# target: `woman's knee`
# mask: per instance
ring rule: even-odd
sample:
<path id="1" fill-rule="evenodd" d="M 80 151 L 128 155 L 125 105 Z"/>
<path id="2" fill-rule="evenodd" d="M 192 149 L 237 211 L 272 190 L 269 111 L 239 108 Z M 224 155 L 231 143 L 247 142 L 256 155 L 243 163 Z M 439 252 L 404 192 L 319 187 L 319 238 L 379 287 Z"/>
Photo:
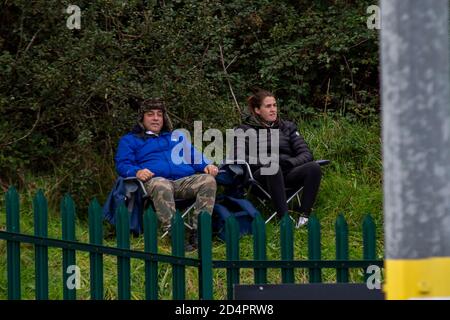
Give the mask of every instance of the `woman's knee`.
<path id="1" fill-rule="evenodd" d="M 320 165 L 314 161 L 313 161 L 309 163 L 307 173 L 308 171 L 308 174 L 319 179 L 320 179 L 322 175 L 322 171 Z"/>

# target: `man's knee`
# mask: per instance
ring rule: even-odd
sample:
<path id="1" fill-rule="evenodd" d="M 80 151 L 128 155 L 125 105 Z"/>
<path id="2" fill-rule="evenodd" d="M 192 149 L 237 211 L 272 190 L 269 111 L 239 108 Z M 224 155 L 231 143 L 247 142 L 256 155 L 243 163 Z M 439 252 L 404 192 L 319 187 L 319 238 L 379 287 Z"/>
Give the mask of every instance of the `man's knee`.
<path id="1" fill-rule="evenodd" d="M 202 210 L 207 212 L 211 214 L 212 213 L 215 200 L 216 191 L 217 187 L 215 177 L 211 175 L 207 174 L 201 174 L 196 178 L 197 190 L 197 202 L 196 207 L 197 215 Z"/>
<path id="2" fill-rule="evenodd" d="M 208 188 L 215 189 L 217 188 L 217 185 L 215 177 L 209 174 L 206 174 L 205 177 L 204 183 Z"/>
<path id="3" fill-rule="evenodd" d="M 147 184 L 151 187 L 156 188 L 160 188 L 173 189 L 172 184 L 170 181 L 164 178 L 160 177 L 156 177 L 154 178 L 153 178 L 149 181 L 145 184 Z"/>
<path id="4" fill-rule="evenodd" d="M 169 224 L 171 218 L 175 212 L 174 192 L 174 188 L 171 181 L 161 177 L 153 178 L 145 184 L 146 188 L 153 203 L 159 218 L 163 226 L 165 227 Z"/>
<path id="5" fill-rule="evenodd" d="M 215 177 L 209 174 L 199 174 L 196 179 L 195 184 L 197 187 L 197 189 L 204 188 L 206 188 L 212 190 L 216 190 L 217 186 L 216 182 Z"/>
<path id="6" fill-rule="evenodd" d="M 161 177 L 155 177 L 157 178 L 153 178 L 148 182 L 146 184 L 146 188 L 150 195 L 154 195 L 162 193 L 170 192 L 173 193 L 174 191 L 173 185 L 172 185 L 171 181 Z"/>

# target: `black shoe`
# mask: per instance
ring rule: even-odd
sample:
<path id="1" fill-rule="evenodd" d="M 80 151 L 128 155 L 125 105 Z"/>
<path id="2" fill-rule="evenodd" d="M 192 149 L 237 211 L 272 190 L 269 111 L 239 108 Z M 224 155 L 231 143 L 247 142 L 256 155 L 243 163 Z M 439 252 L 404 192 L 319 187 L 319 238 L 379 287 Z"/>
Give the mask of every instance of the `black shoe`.
<path id="1" fill-rule="evenodd" d="M 186 244 L 185 249 L 186 252 L 190 252 L 194 251 L 198 249 L 198 237 L 197 230 L 192 230 L 189 235 L 188 239 L 188 243 Z"/>

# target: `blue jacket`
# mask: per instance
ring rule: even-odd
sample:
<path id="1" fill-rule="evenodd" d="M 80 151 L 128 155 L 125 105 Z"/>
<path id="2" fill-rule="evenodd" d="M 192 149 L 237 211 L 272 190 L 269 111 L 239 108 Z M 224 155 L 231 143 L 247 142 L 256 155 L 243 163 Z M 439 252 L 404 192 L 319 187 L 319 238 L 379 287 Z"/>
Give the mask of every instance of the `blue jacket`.
<path id="1" fill-rule="evenodd" d="M 122 203 L 127 206 L 127 208 L 130 214 L 130 230 L 137 234 L 139 234 L 143 232 L 142 212 L 144 207 L 144 201 L 143 197 L 145 191 L 140 189 L 136 182 L 126 181 L 120 176 L 116 181 L 114 186 L 103 206 L 103 217 L 112 224 L 115 226 L 117 210 Z"/>
<path id="2" fill-rule="evenodd" d="M 158 136 L 146 134 L 138 125 L 133 130 L 120 139 L 118 149 L 115 157 L 116 169 L 119 175 L 123 177 L 135 177 L 138 170 L 146 168 L 153 172 L 156 177 L 163 177 L 167 179 L 174 180 L 192 175 L 197 172 L 203 172 L 204 168 L 211 162 L 195 149 L 180 131 L 175 131 L 171 132 L 165 131 L 161 132 Z M 176 155 L 173 158 L 172 154 Z"/>

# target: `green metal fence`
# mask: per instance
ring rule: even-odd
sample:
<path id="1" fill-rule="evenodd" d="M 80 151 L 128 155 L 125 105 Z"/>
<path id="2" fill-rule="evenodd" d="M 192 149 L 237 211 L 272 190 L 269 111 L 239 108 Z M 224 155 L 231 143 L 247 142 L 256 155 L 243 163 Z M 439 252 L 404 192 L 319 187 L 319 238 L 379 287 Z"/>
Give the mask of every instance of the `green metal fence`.
<path id="1" fill-rule="evenodd" d="M 198 268 L 198 287 L 199 299 L 213 299 L 213 269 L 221 268 L 226 269 L 227 285 L 227 299 L 233 299 L 233 285 L 240 283 L 240 268 L 250 268 L 254 270 L 254 284 L 267 284 L 268 268 L 281 269 L 282 283 L 295 283 L 294 272 L 297 268 L 309 269 L 309 282 L 322 282 L 322 269 L 331 268 L 336 270 L 336 278 L 338 282 L 349 282 L 349 268 L 366 268 L 370 265 L 383 266 L 383 260 L 376 260 L 376 233 L 375 224 L 368 214 L 363 223 L 363 260 L 349 260 L 348 229 L 345 219 L 341 214 L 336 221 L 336 260 L 321 260 L 321 242 L 320 225 L 318 219 L 312 215 L 308 224 L 308 260 L 294 260 L 294 229 L 292 220 L 286 215 L 280 223 L 281 247 L 281 260 L 267 260 L 266 227 L 263 218 L 259 214 L 253 222 L 253 260 L 240 260 L 239 251 L 239 228 L 235 217 L 230 217 L 226 222 L 226 260 L 212 260 L 212 241 L 211 216 L 205 212 L 199 215 L 199 241 L 198 258 L 186 258 L 184 248 L 184 223 L 178 212 L 172 221 L 172 255 L 158 254 L 158 228 L 157 217 L 151 208 L 144 212 L 144 251 L 130 250 L 129 222 L 127 209 L 123 206 L 118 209 L 116 228 L 117 247 L 103 246 L 102 210 L 96 199 L 91 202 L 88 213 L 89 229 L 89 243 L 77 242 L 75 238 L 75 206 L 70 196 L 65 196 L 61 202 L 62 232 L 62 239 L 48 238 L 47 233 L 47 201 L 42 191 L 38 192 L 33 200 L 34 218 L 34 235 L 22 234 L 20 230 L 20 205 L 18 192 L 12 187 L 6 192 L 6 231 L 0 231 L 0 239 L 7 241 L 7 265 L 8 299 L 21 299 L 20 243 L 34 244 L 35 252 L 35 299 L 49 299 L 49 283 L 48 248 L 61 248 L 63 253 L 63 299 L 76 300 L 76 290 L 67 287 L 68 274 L 64 271 L 71 265 L 76 265 L 76 252 L 89 252 L 90 268 L 90 291 L 91 299 L 104 299 L 103 255 L 117 256 L 118 299 L 131 299 L 131 281 L 130 258 L 145 260 L 145 299 L 158 300 L 158 263 L 169 263 L 172 267 L 172 299 L 185 299 L 186 287 L 186 267 Z"/>

